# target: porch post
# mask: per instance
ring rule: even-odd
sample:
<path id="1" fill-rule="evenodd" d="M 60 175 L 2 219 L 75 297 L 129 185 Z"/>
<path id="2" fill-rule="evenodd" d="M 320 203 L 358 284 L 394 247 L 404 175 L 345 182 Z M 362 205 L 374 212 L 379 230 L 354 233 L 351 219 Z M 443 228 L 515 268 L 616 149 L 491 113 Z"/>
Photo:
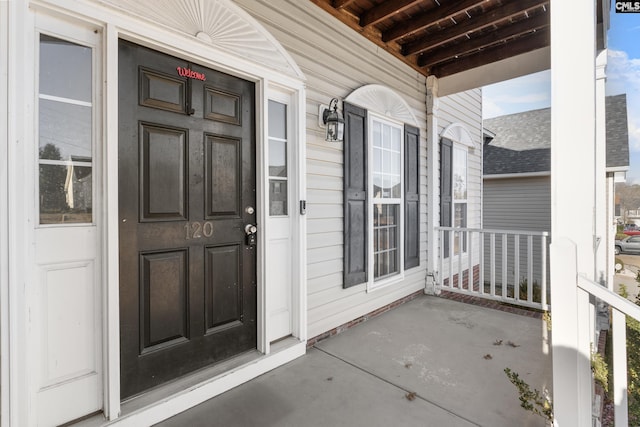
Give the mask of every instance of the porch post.
<path id="1" fill-rule="evenodd" d="M 592 391 L 590 367 L 588 314 L 589 300 L 583 292 L 578 292 L 576 272 L 594 280 L 594 249 L 595 133 L 595 1 L 566 0 L 552 4 L 551 15 L 551 168 L 552 237 L 550 267 L 551 306 L 557 308 L 552 310 L 553 390 L 555 423 L 561 427 L 591 425 L 591 411 Z"/>
<path id="2" fill-rule="evenodd" d="M 596 130 L 595 157 L 595 182 L 594 203 L 595 207 L 594 230 L 594 241 L 595 259 L 594 280 L 606 287 L 613 280 L 611 267 L 607 262 L 607 248 L 614 245 L 608 246 L 607 235 L 610 220 L 607 198 L 606 155 L 606 122 L 605 99 L 605 85 L 606 77 L 605 70 L 607 63 L 607 50 L 605 49 L 596 56 L 595 80 L 595 108 Z"/>
<path id="3" fill-rule="evenodd" d="M 440 226 L 439 215 L 439 184 L 438 180 L 439 172 L 439 145 L 438 116 L 439 110 L 438 87 L 438 78 L 432 75 L 427 77 L 426 84 L 427 93 L 426 100 L 427 124 L 426 122 L 427 134 L 427 186 L 428 190 L 427 213 L 427 275 L 425 287 L 425 294 L 435 294 L 437 285 L 434 274 L 438 265 L 438 234 L 434 227 Z"/>

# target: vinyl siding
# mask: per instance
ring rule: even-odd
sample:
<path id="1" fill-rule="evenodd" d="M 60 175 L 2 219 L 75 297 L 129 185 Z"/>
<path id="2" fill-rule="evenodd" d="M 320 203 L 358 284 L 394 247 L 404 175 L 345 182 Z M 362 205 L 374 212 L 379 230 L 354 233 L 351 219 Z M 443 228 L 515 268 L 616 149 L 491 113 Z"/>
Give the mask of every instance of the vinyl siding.
<path id="1" fill-rule="evenodd" d="M 475 147 L 468 150 L 467 159 L 467 228 L 480 228 L 482 224 L 482 96 L 480 88 L 444 97 L 439 99 L 438 118 L 438 132 L 439 136 L 451 124 L 461 124 L 470 134 Z M 471 243 L 472 252 L 471 265 L 479 264 L 479 240 L 477 236 L 472 236 L 473 241 Z M 445 259 L 437 276 L 442 279 L 449 277 L 449 259 Z M 458 257 L 454 257 L 451 261 L 453 265 L 451 266 L 454 274 L 459 271 Z M 462 269 L 466 270 L 469 264 L 468 254 L 462 256 Z M 437 194 L 434 200 L 439 204 L 439 192 L 436 188 Z M 438 139 L 437 143 L 438 159 L 440 146 Z M 436 171 L 436 177 L 440 177 L 440 171 Z M 436 270 L 440 269 L 440 265 L 436 264 Z"/>
<path id="2" fill-rule="evenodd" d="M 483 220 L 485 229 L 518 230 L 527 231 L 550 232 L 551 224 L 551 201 L 550 176 L 532 177 L 497 179 L 484 179 L 484 193 Z M 540 283 L 541 279 L 540 269 L 541 265 L 541 240 L 536 237 L 533 241 L 533 278 L 534 282 Z M 528 258 L 524 238 L 520 244 L 520 272 L 518 281 L 522 281 L 527 271 L 526 265 Z M 497 255 L 496 274 L 500 277 L 503 266 L 501 262 L 501 250 L 499 241 L 500 237 L 496 237 L 497 242 L 496 247 Z M 509 285 L 515 281 L 513 256 L 509 255 L 507 269 Z M 485 265 L 485 280 L 488 280 L 488 269 Z M 485 251 L 489 250 L 488 243 L 485 243 Z M 513 248 L 513 243 L 509 241 L 509 246 Z"/>
<path id="3" fill-rule="evenodd" d="M 312 337 L 352 320 L 424 287 L 427 252 L 426 232 L 427 228 L 426 204 L 427 200 L 425 77 L 382 50 L 308 1 L 281 0 L 276 2 L 264 0 L 238 0 L 237 3 L 257 19 L 284 47 L 292 56 L 306 77 L 306 142 L 307 220 L 307 258 L 308 336 Z M 342 284 L 343 256 L 343 145 L 324 142 L 324 129 L 318 126 L 318 106 L 329 102 L 334 97 L 343 99 L 356 89 L 367 84 L 379 84 L 391 88 L 406 101 L 417 120 L 420 131 L 420 266 L 407 271 L 401 282 L 367 293 L 364 284 L 344 289 Z M 473 91 L 468 94 L 452 95 L 442 109 L 455 109 L 447 114 L 448 120 L 459 121 L 459 111 L 464 117 L 465 122 L 474 122 L 472 134 L 480 136 L 480 91 Z M 479 170 L 479 162 L 474 159 L 471 167 Z M 474 191 L 479 190 L 478 178 L 473 185 Z"/>
<path id="4" fill-rule="evenodd" d="M 550 176 L 540 177 L 497 179 L 484 179 L 484 213 L 483 218 L 484 228 L 535 231 L 550 231 L 551 223 Z"/>

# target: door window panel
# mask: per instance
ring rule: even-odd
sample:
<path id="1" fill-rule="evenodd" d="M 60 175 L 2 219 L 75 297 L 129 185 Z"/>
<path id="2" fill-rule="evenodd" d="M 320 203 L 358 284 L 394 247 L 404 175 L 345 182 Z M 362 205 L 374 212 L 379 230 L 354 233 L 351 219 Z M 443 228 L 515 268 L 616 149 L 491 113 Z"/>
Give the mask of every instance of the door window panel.
<path id="1" fill-rule="evenodd" d="M 42 34 L 40 38 L 39 105 L 39 211 L 41 224 L 81 223 L 92 223 L 93 189 L 92 169 L 93 123 L 92 52 L 91 48 Z M 73 70 L 73 78 L 69 78 L 69 70 Z"/>
<path id="2" fill-rule="evenodd" d="M 269 163 L 269 214 L 272 216 L 284 216 L 288 215 L 288 168 L 287 155 L 288 151 L 287 128 L 287 105 L 273 100 L 269 100 L 269 110 L 268 114 L 269 132 L 269 149 L 268 153 Z"/>

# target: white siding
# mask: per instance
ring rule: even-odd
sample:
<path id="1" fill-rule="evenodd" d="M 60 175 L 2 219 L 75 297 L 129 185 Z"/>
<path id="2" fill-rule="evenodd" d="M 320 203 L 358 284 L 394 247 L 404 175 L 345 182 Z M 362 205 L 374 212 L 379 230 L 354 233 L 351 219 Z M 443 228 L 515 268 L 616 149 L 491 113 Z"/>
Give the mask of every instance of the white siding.
<path id="1" fill-rule="evenodd" d="M 312 337 L 345 323 L 424 287 L 427 255 L 426 231 L 427 227 L 426 109 L 426 78 L 376 46 L 346 26 L 337 23 L 335 19 L 310 2 L 251 0 L 241 0 L 237 2 L 264 25 L 292 56 L 307 78 L 306 124 L 307 176 L 307 226 L 308 336 Z M 409 270 L 402 282 L 367 294 L 364 284 L 347 289 L 342 288 L 343 250 L 343 206 L 342 202 L 343 156 L 342 145 L 324 142 L 324 130 L 317 125 L 318 104 L 327 104 L 332 97 L 343 99 L 354 90 L 366 84 L 380 84 L 392 89 L 405 99 L 419 123 L 421 139 L 420 156 L 421 231 L 420 235 L 421 255 L 420 267 Z M 461 122 L 467 127 L 478 147 L 469 157 L 469 226 L 480 226 L 481 156 L 481 90 L 474 90 L 441 99 L 441 131 L 448 123 Z"/>
<path id="2" fill-rule="evenodd" d="M 467 162 L 467 183 L 468 187 L 467 202 L 467 228 L 480 228 L 482 224 L 482 93 L 480 89 L 474 89 L 440 98 L 437 112 L 438 122 L 438 136 L 451 124 L 461 124 L 470 134 L 475 147 L 468 150 Z M 472 251 L 470 264 L 466 254 L 462 258 L 462 269 L 466 270 L 469 264 L 476 266 L 479 262 L 479 241 L 477 236 L 472 236 L 473 241 L 471 243 Z M 442 270 L 437 275 L 441 280 L 450 276 L 449 259 L 443 261 Z M 451 260 L 454 274 L 461 268 L 457 265 L 460 260 L 456 257 Z M 439 204 L 440 196 L 439 189 L 435 189 L 436 193 L 433 199 Z M 440 138 L 438 138 L 436 151 L 440 157 L 439 149 Z M 436 183 L 440 181 L 440 170 L 437 170 Z M 436 270 L 440 269 L 437 262 Z M 438 254 L 441 249 L 438 245 Z M 440 212 L 439 205 L 437 212 Z"/>

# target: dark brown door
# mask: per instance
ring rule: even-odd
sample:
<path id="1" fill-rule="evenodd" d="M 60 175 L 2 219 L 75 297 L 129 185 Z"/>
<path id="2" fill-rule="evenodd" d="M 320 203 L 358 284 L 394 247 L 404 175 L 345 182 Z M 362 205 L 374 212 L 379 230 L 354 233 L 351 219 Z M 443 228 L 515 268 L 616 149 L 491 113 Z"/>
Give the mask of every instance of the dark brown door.
<path id="1" fill-rule="evenodd" d="M 256 247 L 247 244 L 245 225 L 256 224 L 254 90 L 253 83 L 126 42 L 121 40 L 119 48 L 119 192 L 121 375 L 121 397 L 125 398 L 185 374 L 228 358 L 256 347 Z"/>

